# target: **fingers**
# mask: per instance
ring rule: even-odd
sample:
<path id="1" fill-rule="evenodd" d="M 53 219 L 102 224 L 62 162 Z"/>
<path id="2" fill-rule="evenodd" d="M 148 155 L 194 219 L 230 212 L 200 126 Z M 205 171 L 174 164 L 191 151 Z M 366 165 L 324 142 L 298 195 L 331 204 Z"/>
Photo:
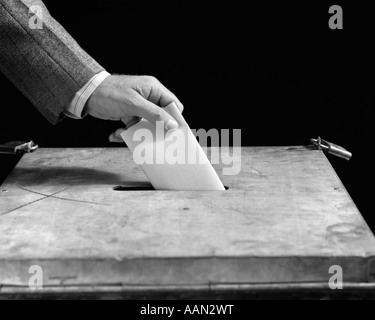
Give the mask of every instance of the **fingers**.
<path id="1" fill-rule="evenodd" d="M 158 106 L 140 96 L 138 103 L 137 108 L 134 109 L 135 116 L 141 117 L 146 119 L 150 122 L 156 124 L 157 121 L 163 121 L 166 130 L 174 130 L 178 128 L 178 124 L 175 119 L 164 110 Z"/>
<path id="2" fill-rule="evenodd" d="M 138 117 L 130 116 L 125 116 L 127 117 L 122 117 L 121 120 L 126 126 L 130 124 L 135 122 L 138 118 L 139 119 Z"/>
<path id="3" fill-rule="evenodd" d="M 159 102 L 160 102 L 161 107 L 165 107 L 171 103 L 174 102 L 181 113 L 183 112 L 184 108 L 183 104 L 179 101 L 177 97 L 163 85 L 161 83 L 160 86 L 160 94 L 161 94 Z"/>
<path id="4" fill-rule="evenodd" d="M 124 141 L 121 136 L 121 134 L 126 130 L 124 129 L 119 129 L 114 133 L 112 133 L 109 137 L 109 141 L 115 143 L 124 143 Z"/>
<path id="5" fill-rule="evenodd" d="M 161 107 L 165 107 L 171 103 L 174 102 L 181 113 L 183 112 L 184 108 L 183 104 L 179 100 L 176 96 L 154 77 L 145 76 L 140 78 L 144 81 L 141 87 L 146 85 L 147 90 L 143 91 L 142 90 L 138 91 L 141 95 L 151 102 Z"/>
<path id="6" fill-rule="evenodd" d="M 112 133 L 109 137 L 109 142 L 114 143 L 124 143 L 124 140 L 121 138 L 116 137 L 114 133 Z"/>

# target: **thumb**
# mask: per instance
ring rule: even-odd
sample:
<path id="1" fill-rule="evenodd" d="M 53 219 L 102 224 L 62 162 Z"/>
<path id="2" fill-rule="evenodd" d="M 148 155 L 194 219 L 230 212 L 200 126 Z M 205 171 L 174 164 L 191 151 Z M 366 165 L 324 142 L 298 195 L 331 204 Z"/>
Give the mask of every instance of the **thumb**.
<path id="1" fill-rule="evenodd" d="M 166 130 L 174 130 L 178 128 L 178 125 L 177 121 L 162 108 L 145 99 L 142 96 L 137 107 L 134 111 L 134 115 L 140 117 L 144 118 L 150 122 L 156 124 L 157 121 L 164 121 L 164 126 Z"/>

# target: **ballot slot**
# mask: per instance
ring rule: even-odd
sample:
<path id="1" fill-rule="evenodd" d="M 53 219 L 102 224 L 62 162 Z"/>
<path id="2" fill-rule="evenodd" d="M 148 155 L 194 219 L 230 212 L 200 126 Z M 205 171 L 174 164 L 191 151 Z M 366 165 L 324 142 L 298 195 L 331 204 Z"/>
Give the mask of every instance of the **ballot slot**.
<path id="1" fill-rule="evenodd" d="M 151 185 L 149 186 L 128 186 L 124 185 L 126 186 L 117 186 L 113 187 L 113 190 L 116 191 L 156 191 Z M 224 185 L 225 190 L 229 190 L 229 187 L 225 186 Z M 160 191 L 172 191 L 170 190 L 157 190 Z"/>
<path id="2" fill-rule="evenodd" d="M 155 189 L 151 186 L 117 186 L 112 188 L 114 189 L 112 190 L 117 191 L 155 191 Z"/>

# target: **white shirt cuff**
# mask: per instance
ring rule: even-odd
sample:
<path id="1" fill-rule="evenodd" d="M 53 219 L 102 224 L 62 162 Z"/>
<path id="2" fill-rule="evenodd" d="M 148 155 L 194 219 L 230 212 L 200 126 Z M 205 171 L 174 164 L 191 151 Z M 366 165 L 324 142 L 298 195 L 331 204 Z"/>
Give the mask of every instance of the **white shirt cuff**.
<path id="1" fill-rule="evenodd" d="M 86 115 L 82 115 L 83 109 L 86 103 L 93 93 L 97 88 L 110 74 L 106 71 L 102 71 L 93 77 L 78 91 L 70 104 L 67 108 L 64 113 L 68 117 L 76 119 L 81 119 Z"/>

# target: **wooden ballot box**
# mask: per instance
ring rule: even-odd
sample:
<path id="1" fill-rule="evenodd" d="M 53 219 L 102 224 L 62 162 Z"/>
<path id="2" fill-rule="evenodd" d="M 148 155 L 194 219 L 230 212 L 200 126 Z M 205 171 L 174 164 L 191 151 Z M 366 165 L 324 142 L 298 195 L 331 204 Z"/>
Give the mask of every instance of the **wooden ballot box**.
<path id="1" fill-rule="evenodd" d="M 190 294 L 198 296 L 221 294 L 255 294 L 259 292 L 340 292 L 331 290 L 331 280 L 342 272 L 343 290 L 374 292 L 375 270 L 375 238 L 325 156 L 321 151 L 305 147 L 249 147 L 241 150 L 241 172 L 237 175 L 222 175 L 222 164 L 214 166 L 228 191 L 156 191 L 152 189 L 140 166 L 135 164 L 127 148 L 61 149 L 41 149 L 32 154 L 25 155 L 0 188 L 0 296 L 25 295 L 30 296 L 76 294 L 111 294 L 124 297 L 135 295 Z M 42 270 L 42 288 L 37 286 L 37 272 Z"/>

